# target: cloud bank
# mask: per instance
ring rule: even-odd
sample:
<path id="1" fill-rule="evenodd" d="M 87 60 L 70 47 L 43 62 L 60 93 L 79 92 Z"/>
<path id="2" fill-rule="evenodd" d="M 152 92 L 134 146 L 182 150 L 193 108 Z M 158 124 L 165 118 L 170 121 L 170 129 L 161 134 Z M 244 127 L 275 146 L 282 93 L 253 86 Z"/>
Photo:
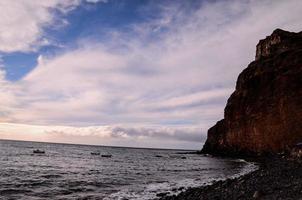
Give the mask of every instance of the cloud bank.
<path id="1" fill-rule="evenodd" d="M 200 129 L 197 127 L 155 127 L 129 127 L 114 125 L 116 126 L 93 126 L 83 127 L 61 126 L 48 126 L 28 125 L 22 124 L 0 123 L 0 137 L 3 139 L 16 139 L 33 141 L 69 143 L 100 145 L 100 140 L 102 145 L 137 147 L 162 148 L 173 148 L 198 149 L 200 148 L 200 141 L 206 139 L 200 135 Z"/>
<path id="2" fill-rule="evenodd" d="M 142 137 L 153 138 L 149 144 L 156 146 L 163 140 L 172 142 L 174 147 L 196 146 L 195 141 L 205 135 L 207 129 L 223 116 L 223 110 L 227 98 L 234 89 L 237 75 L 254 59 L 255 47 L 259 39 L 263 38 L 277 28 L 281 28 L 292 31 L 300 31 L 302 26 L 301 15 L 302 2 L 298 0 L 280 1 L 232 1 L 205 1 L 197 8 L 191 9 L 189 13 L 183 6 L 184 2 L 171 5 L 151 5 L 142 12 L 152 12 L 156 7 L 158 16 L 143 22 L 129 25 L 130 32 L 121 32 L 114 30 L 108 33 L 110 39 L 106 42 L 99 42 L 87 37 L 77 41 L 76 47 L 68 48 L 62 53 L 52 56 L 41 55 L 38 60 L 38 65 L 22 79 L 16 82 L 8 82 L 5 78 L 5 72 L 1 70 L 0 103 L 1 107 L 0 118 L 2 122 L 31 124 L 73 126 L 68 132 L 42 131 L 51 135 L 56 132 L 58 138 L 72 140 L 70 132 L 79 136 L 87 131 L 91 133 L 87 139 L 95 133 L 95 128 L 74 128 L 81 126 L 87 127 L 99 126 L 108 138 L 98 136 L 100 144 L 113 144 L 126 145 L 133 144 L 140 145 L 147 144 L 137 139 Z M 16 36 L 12 33 L 23 28 L 17 25 L 12 25 L 12 30 L 2 31 L 12 38 L 0 37 L 0 51 L 27 51 L 39 45 L 44 25 L 51 25 L 55 18 L 48 8 L 55 8 L 67 12 L 79 3 L 78 1 L 67 1 L 63 4 L 55 1 L 43 4 L 37 14 L 33 13 L 33 31 L 27 35 Z M 186 130 L 178 130 L 179 126 L 194 127 L 194 131 Z M 15 22 L 24 16 L 15 16 Z M 16 7 L 28 7 L 16 3 Z M 14 23 L 0 21 L 0 27 L 5 23 Z M 162 127 L 158 129 L 149 128 L 150 126 Z M 112 138 L 120 138 L 119 142 Z"/>

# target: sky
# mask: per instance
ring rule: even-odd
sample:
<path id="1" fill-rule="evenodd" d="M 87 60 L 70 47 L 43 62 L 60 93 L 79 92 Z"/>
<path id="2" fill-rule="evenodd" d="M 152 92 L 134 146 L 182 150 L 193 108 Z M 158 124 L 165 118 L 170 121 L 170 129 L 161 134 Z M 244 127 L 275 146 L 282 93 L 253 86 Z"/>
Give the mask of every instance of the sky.
<path id="1" fill-rule="evenodd" d="M 296 32 L 302 31 L 302 0 L 199 0 L 65 0 L 1 0 L 0 5 L 0 139 L 7 139 L 120 146 L 166 148 L 200 149 L 206 138 L 207 129 L 223 118 L 223 112 L 227 99 L 234 90 L 238 74 L 254 59 L 256 46 L 259 40 L 272 33 L 274 29 L 279 28 Z"/>

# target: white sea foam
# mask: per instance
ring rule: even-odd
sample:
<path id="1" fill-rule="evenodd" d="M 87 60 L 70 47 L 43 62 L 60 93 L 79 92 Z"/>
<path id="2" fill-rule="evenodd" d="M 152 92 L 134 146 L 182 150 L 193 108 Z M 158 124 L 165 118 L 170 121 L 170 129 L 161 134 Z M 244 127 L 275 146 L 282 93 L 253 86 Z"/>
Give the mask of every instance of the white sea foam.
<path id="1" fill-rule="evenodd" d="M 189 188 L 197 187 L 211 184 L 215 181 L 218 181 L 228 179 L 233 179 L 245 175 L 258 169 L 257 163 L 248 162 L 243 159 L 237 159 L 233 162 L 239 162 L 244 163 L 244 165 L 239 172 L 230 176 L 222 178 L 214 178 L 210 177 L 206 179 L 186 179 L 175 181 L 160 183 L 156 183 L 150 184 L 145 186 L 143 191 L 137 192 L 137 193 L 127 189 L 122 190 L 116 193 L 114 193 L 104 199 L 105 200 L 121 200 L 125 199 L 138 200 L 146 200 L 153 199 L 157 197 L 156 195 L 160 193 L 164 193 L 168 195 L 176 195 L 185 190 Z"/>

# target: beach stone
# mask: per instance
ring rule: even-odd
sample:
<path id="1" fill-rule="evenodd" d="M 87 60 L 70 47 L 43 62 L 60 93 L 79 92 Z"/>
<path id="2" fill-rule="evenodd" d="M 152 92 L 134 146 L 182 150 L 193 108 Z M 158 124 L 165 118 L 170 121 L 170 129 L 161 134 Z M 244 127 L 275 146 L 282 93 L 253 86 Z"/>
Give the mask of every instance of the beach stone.
<path id="1" fill-rule="evenodd" d="M 259 191 L 255 191 L 253 195 L 254 200 L 255 199 L 259 199 L 260 197 L 260 192 Z"/>

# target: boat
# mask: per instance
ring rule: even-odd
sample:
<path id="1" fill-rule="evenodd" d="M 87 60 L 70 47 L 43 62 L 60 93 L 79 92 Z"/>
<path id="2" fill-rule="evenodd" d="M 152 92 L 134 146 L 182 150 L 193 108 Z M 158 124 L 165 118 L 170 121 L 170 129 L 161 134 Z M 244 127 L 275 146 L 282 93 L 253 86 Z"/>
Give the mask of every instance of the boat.
<path id="1" fill-rule="evenodd" d="M 91 152 L 91 155 L 100 155 L 100 153 L 98 152 Z"/>
<path id="2" fill-rule="evenodd" d="M 101 157 L 110 158 L 112 157 L 112 155 L 106 154 L 102 155 L 101 156 Z"/>
<path id="3" fill-rule="evenodd" d="M 44 150 L 36 149 L 32 151 L 34 152 L 32 153 L 37 154 L 45 154 L 45 151 Z"/>

